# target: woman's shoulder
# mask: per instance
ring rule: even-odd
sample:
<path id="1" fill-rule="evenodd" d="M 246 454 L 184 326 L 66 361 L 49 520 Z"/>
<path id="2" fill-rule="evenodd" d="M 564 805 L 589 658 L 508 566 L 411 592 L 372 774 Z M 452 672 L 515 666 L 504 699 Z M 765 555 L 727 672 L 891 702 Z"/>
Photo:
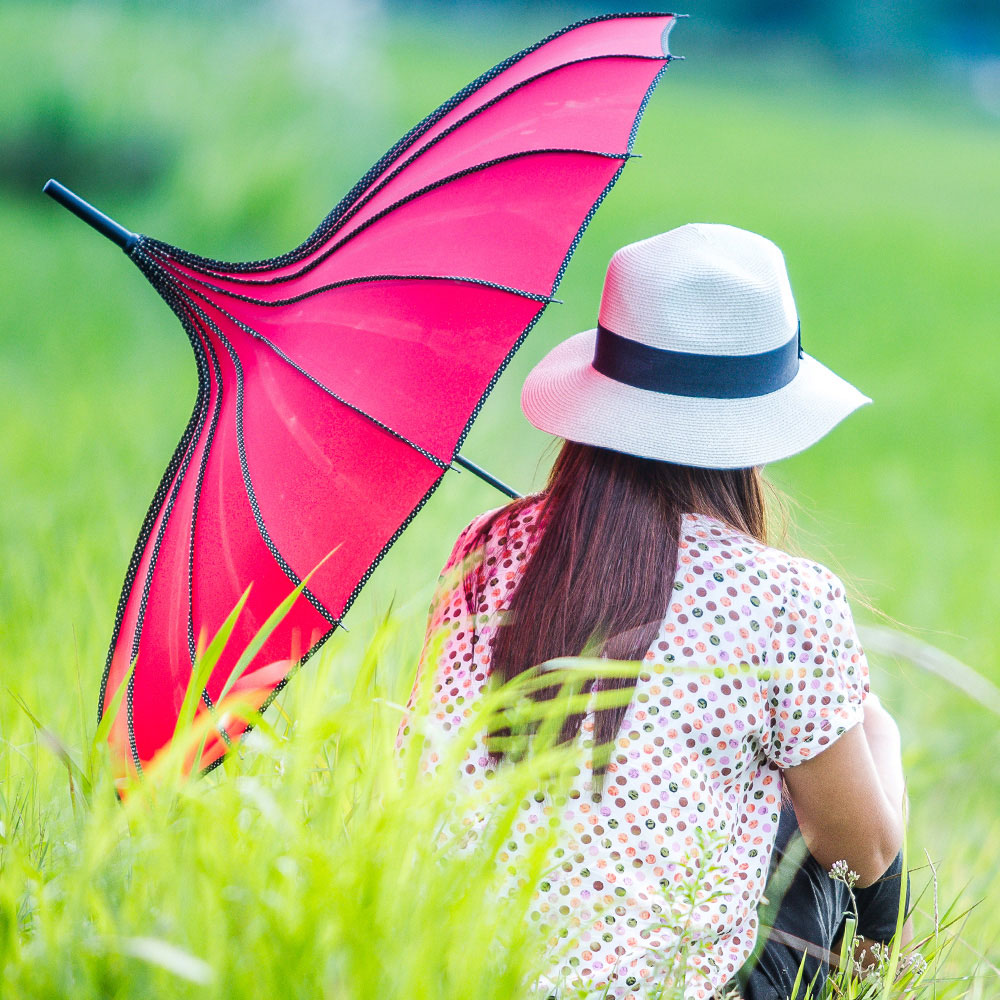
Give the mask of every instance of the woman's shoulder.
<path id="1" fill-rule="evenodd" d="M 803 598 L 809 600 L 838 601 L 844 599 L 845 589 L 837 574 L 823 564 L 805 556 L 792 554 L 776 546 L 767 544 L 709 515 L 684 514 L 679 541 L 678 570 L 690 566 L 694 576 L 705 574 L 710 561 L 715 568 L 712 572 L 714 582 L 719 583 L 726 579 L 751 578 L 755 587 L 763 587 L 777 597 Z"/>
<path id="2" fill-rule="evenodd" d="M 493 556 L 505 549 L 523 549 L 542 522 L 544 512 L 543 495 L 536 494 L 517 499 L 506 505 L 485 511 L 475 516 L 458 535 L 448 565 L 456 564 L 480 549 Z"/>

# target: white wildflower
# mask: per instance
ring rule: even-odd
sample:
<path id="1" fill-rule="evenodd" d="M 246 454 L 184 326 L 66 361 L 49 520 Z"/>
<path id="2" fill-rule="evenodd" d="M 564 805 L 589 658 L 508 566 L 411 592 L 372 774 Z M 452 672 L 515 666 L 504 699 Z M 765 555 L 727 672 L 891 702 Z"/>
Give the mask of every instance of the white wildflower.
<path id="1" fill-rule="evenodd" d="M 833 879 L 844 883 L 849 889 L 853 889 L 857 882 L 859 877 L 856 872 L 848 868 L 848 864 L 846 860 L 838 860 L 831 868 L 828 875 Z"/>

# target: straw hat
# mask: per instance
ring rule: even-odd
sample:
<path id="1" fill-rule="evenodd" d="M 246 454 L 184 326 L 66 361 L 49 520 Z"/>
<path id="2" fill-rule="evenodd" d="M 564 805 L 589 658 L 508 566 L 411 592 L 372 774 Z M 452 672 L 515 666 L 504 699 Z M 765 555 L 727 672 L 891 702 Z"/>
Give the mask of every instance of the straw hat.
<path id="1" fill-rule="evenodd" d="M 598 327 L 572 336 L 549 352 L 529 374 L 522 392 L 522 410 L 535 427 L 567 439 L 650 458 L 706 468 L 743 468 L 782 459 L 809 447 L 869 398 L 801 350 L 798 318 L 782 254 L 770 240 L 728 225 L 690 224 L 619 249 L 611 259 L 604 285 Z"/>

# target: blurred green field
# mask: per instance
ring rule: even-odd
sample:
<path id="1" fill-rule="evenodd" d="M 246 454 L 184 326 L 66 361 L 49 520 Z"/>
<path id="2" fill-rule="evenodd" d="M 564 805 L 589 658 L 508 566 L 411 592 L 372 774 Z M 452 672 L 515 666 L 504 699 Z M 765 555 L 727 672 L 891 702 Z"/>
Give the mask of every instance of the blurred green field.
<path id="1" fill-rule="evenodd" d="M 4 682 L 72 746 L 92 732 L 99 679 L 121 581 L 143 514 L 194 400 L 195 373 L 183 330 L 142 277 L 116 249 L 39 194 L 50 172 L 130 227 L 214 258 L 255 259 L 283 252 L 304 238 L 353 182 L 403 131 L 482 70 L 560 24 L 528 22 L 474 32 L 469 26 L 355 18 L 336 36 L 291 32 L 276 5 L 242 16 L 152 13 L 136 7 L 7 3 L 0 11 L 0 232 L 0 559 L 0 667 Z M 688 59 L 671 67 L 647 109 L 631 165 L 594 220 L 551 307 L 495 390 L 463 451 L 522 490 L 541 485 L 552 453 L 547 439 L 524 422 L 517 401 L 523 375 L 554 342 L 594 322 L 606 260 L 617 246 L 688 221 L 728 222 L 769 235 L 785 252 L 802 320 L 804 346 L 876 401 L 812 450 L 772 468 L 770 477 L 798 503 L 793 544 L 835 567 L 872 606 L 1000 684 L 1000 576 L 989 568 L 1000 561 L 1000 398 L 995 388 L 1000 359 L 1000 126 L 932 79 L 855 81 L 842 69 L 761 48 L 728 64 L 715 54 L 692 19 L 675 30 L 672 46 Z M 1000 926 L 998 727 L 995 714 L 911 663 L 875 656 L 873 678 L 903 730 L 911 795 L 910 857 L 930 856 L 939 872 L 941 900 L 984 903 L 972 913 L 948 973 L 990 976 L 982 996 L 999 994 Z M 348 661 L 390 602 L 413 620 L 393 661 L 411 670 L 431 589 L 459 527 L 501 498 L 469 476 L 456 474 L 436 495 L 377 572 L 350 617 L 351 637 L 330 644 L 323 660 Z M 38 775 L 38 809 L 58 831 L 68 808 L 64 780 L 12 698 L 0 694 L 0 798 L 8 810 L 26 759 Z"/>

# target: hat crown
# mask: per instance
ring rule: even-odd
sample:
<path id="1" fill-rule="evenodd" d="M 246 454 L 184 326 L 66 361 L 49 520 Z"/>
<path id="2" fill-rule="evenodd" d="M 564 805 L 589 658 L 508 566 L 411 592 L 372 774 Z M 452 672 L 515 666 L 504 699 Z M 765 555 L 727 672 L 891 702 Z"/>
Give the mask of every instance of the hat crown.
<path id="1" fill-rule="evenodd" d="M 608 267 L 599 314 L 600 325 L 623 337 L 660 349 L 700 354 L 747 355 L 770 351 L 786 343 L 795 333 L 799 321 L 781 250 L 767 238 L 729 225 L 695 223 L 625 246 L 615 253 Z"/>

